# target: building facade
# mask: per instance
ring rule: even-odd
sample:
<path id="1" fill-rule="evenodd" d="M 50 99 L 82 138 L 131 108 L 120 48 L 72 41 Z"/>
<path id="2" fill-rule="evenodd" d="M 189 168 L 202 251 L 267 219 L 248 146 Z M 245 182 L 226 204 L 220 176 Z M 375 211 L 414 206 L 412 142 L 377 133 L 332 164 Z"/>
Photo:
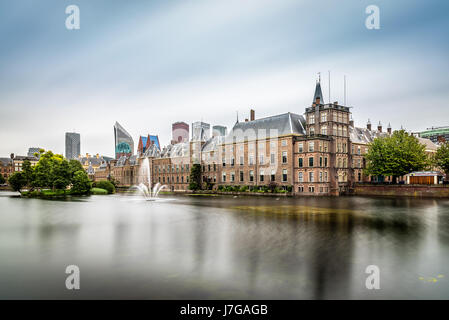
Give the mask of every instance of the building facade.
<path id="1" fill-rule="evenodd" d="M 180 143 L 189 141 L 189 126 L 187 123 L 183 122 L 176 122 L 172 124 L 172 144 Z"/>
<path id="2" fill-rule="evenodd" d="M 371 177 L 365 176 L 363 170 L 366 166 L 365 156 L 368 151 L 369 145 L 375 138 L 392 135 L 391 124 L 384 133 L 381 122 L 373 131 L 369 120 L 365 128 L 355 127 L 349 108 L 336 102 L 324 104 L 320 82 L 317 81 L 312 105 L 306 108 L 303 115 L 289 112 L 259 119 L 255 119 L 255 111 L 251 110 L 249 119 L 242 122 L 236 121 L 228 135 L 221 130 L 209 137 L 210 125 L 203 122 L 192 123 L 192 141 L 172 144 L 159 150 L 153 146 L 137 158 L 126 156 L 104 168 L 95 178 L 102 179 L 112 176 L 125 186 L 136 184 L 140 181 L 148 181 L 140 176 L 138 166 L 145 157 L 149 159 L 151 175 L 150 179 L 152 184 L 161 183 L 173 191 L 187 191 L 189 186 L 190 168 L 195 164 L 200 164 L 203 187 L 216 189 L 220 186 L 246 186 L 250 188 L 275 187 L 290 190 L 296 195 L 339 195 L 348 191 L 357 183 L 371 181 Z M 437 146 L 428 139 L 418 138 L 426 147 L 426 153 L 436 153 Z"/>
<path id="3" fill-rule="evenodd" d="M 133 155 L 134 153 L 134 143 L 132 138 L 130 134 L 117 122 L 116 122 L 114 126 L 114 130 L 115 152 L 115 158 L 118 159 L 123 156 L 129 157 Z"/>
<path id="4" fill-rule="evenodd" d="M 68 159 L 77 159 L 80 154 L 80 135 L 79 133 L 71 132 L 66 132 L 65 137 L 65 157 Z"/>

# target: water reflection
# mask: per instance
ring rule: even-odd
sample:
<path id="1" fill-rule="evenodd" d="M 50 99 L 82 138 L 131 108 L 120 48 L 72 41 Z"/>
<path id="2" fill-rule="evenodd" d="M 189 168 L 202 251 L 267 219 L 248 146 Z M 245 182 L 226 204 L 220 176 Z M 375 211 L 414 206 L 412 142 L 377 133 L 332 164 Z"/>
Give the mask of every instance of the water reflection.
<path id="1" fill-rule="evenodd" d="M 85 198 L 80 201 L 47 201 L 0 196 L 0 298 L 74 298 L 64 287 L 64 270 L 68 264 L 78 264 L 81 269 L 83 287 L 75 298 L 230 298 L 306 299 L 449 298 L 448 268 L 449 256 L 449 202 L 442 200 L 360 198 L 361 197 L 280 199 L 248 197 L 177 197 L 172 201 L 149 203 L 145 201 L 134 201 L 117 195 Z M 376 263 L 381 269 L 381 290 L 375 292 L 365 289 L 365 267 Z M 423 281 L 432 277 L 436 282 Z"/>

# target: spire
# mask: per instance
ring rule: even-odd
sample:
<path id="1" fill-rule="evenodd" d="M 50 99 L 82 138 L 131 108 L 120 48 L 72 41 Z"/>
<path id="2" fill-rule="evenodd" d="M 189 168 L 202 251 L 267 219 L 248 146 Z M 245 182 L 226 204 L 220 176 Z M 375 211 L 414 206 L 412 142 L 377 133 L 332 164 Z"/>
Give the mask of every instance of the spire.
<path id="1" fill-rule="evenodd" d="M 313 102 L 314 104 L 317 100 L 318 97 L 320 99 L 320 103 L 323 104 L 324 102 L 323 96 L 320 83 L 321 77 L 319 72 L 319 78 L 316 84 L 315 92 L 313 100 Z"/>
<path id="2" fill-rule="evenodd" d="M 238 111 L 236 111 L 237 118 L 236 119 L 236 123 L 240 122 L 239 121 L 238 116 Z"/>

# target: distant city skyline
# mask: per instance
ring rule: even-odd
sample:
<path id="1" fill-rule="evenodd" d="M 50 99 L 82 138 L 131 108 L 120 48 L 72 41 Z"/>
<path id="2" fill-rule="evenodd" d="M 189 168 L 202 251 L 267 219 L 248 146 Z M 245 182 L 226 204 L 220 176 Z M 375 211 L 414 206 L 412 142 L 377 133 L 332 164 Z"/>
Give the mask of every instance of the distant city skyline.
<path id="1" fill-rule="evenodd" d="M 238 110 L 241 121 L 249 117 L 249 109 L 255 109 L 257 118 L 288 112 L 302 114 L 305 107 L 310 106 L 316 78 L 321 71 L 324 101 L 344 101 L 343 76 L 347 76 L 347 103 L 353 107 L 355 126 L 365 127 L 368 117 L 375 126 L 380 120 L 385 128 L 390 121 L 394 131 L 402 126 L 407 130 L 422 131 L 429 127 L 449 125 L 449 109 L 445 107 L 449 97 L 449 67 L 447 33 L 449 26 L 447 15 L 449 4 L 434 0 L 428 1 L 359 1 L 337 2 L 330 0 L 311 2 L 293 0 L 277 1 L 206 1 L 134 2 L 78 0 L 82 25 L 79 30 L 66 30 L 65 23 L 67 2 L 1 2 L 0 7 L 0 33 L 3 45 L 0 51 L 0 138 L 0 156 L 7 157 L 11 153 L 25 155 L 29 146 L 38 146 L 64 155 L 64 133 L 72 129 L 82 135 L 82 153 L 100 154 L 114 157 L 114 137 L 110 129 L 117 121 L 125 127 L 134 141 L 149 132 L 159 136 L 161 146 L 169 144 L 172 138 L 172 122 L 181 121 L 191 124 L 198 121 L 232 128 Z M 373 4 L 380 7 L 380 30 L 368 30 L 365 26 L 365 7 Z M 331 96 L 329 100 L 328 75 L 331 71 Z"/>

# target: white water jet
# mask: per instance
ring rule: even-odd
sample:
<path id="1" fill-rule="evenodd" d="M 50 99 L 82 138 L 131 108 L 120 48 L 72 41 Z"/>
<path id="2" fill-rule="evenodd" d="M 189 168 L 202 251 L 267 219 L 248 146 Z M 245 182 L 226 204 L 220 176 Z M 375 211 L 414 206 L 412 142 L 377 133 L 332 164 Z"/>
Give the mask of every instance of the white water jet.
<path id="1" fill-rule="evenodd" d="M 149 158 L 145 157 L 140 167 L 139 172 L 139 176 L 146 176 L 146 183 L 140 183 L 131 187 L 133 189 L 137 189 L 141 195 L 146 199 L 144 200 L 154 201 L 158 199 L 158 195 L 160 191 L 166 187 L 165 185 L 161 185 L 158 181 L 152 188 L 151 178 L 151 174 L 149 162 Z"/>

